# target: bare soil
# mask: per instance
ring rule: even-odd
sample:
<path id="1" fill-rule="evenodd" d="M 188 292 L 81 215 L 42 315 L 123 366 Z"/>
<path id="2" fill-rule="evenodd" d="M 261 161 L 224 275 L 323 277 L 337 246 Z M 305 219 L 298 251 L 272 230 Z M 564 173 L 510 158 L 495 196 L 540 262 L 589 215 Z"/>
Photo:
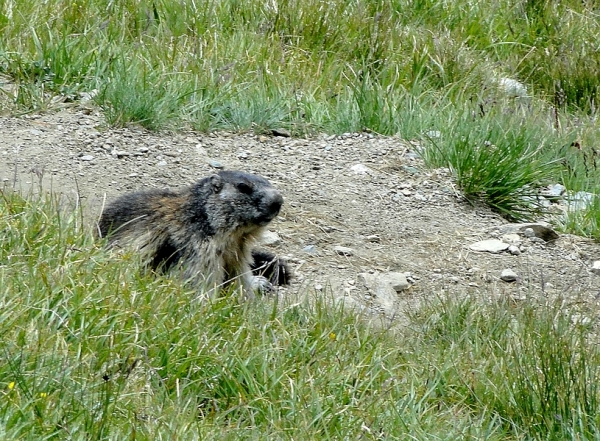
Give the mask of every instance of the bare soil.
<path id="1" fill-rule="evenodd" d="M 88 209 L 90 224 L 100 212 L 104 202 L 122 193 L 144 188 L 185 186 L 214 172 L 217 166 L 265 175 L 285 196 L 284 210 L 270 227 L 282 240 L 272 249 L 288 258 L 295 276 L 291 286 L 280 291 L 281 295 L 306 292 L 343 298 L 349 305 L 378 316 L 401 317 L 406 309 L 418 306 L 424 298 L 472 293 L 484 296 L 505 295 L 515 299 L 525 299 L 529 296 L 584 296 L 591 301 L 600 296 L 600 276 L 591 272 L 592 261 L 600 260 L 600 245 L 590 240 L 565 234 L 551 244 L 522 237 L 523 254 L 515 255 L 506 252 L 495 254 L 470 251 L 469 245 L 480 240 L 503 237 L 500 229 L 507 221 L 484 206 L 471 205 L 457 191 L 448 171 L 425 169 L 412 144 L 399 138 L 360 133 L 302 139 L 250 134 L 214 133 L 152 133 L 136 127 L 117 129 L 107 127 L 100 113 L 92 107 L 74 106 L 57 112 L 18 118 L 0 116 L 0 180 L 5 188 L 30 189 L 41 183 L 44 189 L 64 193 L 82 201 Z M 360 273 L 391 272 L 408 273 L 409 288 L 396 294 L 391 304 L 364 285 Z M 517 273 L 518 281 L 510 283 L 500 280 L 501 271 L 509 268 Z M 352 255 L 343 255 L 333 250 L 337 245 L 352 248 Z"/>

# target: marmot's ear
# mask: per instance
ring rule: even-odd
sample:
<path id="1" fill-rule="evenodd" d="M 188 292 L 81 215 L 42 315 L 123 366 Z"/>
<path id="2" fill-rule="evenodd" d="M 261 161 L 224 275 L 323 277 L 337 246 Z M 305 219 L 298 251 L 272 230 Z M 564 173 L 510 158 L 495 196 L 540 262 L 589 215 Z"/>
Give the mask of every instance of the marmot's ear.
<path id="1" fill-rule="evenodd" d="M 213 191 L 217 193 L 222 189 L 223 185 L 223 183 L 221 177 L 217 174 L 210 176 L 210 181 Z"/>

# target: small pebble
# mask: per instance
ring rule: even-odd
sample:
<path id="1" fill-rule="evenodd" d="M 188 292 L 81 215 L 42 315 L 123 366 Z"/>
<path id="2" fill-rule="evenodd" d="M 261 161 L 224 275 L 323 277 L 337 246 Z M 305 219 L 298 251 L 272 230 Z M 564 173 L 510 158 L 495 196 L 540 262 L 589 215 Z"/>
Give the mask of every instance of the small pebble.
<path id="1" fill-rule="evenodd" d="M 518 277 L 516 273 L 511 269 L 506 269 L 501 272 L 500 279 L 506 282 L 514 282 L 516 281 Z"/>
<path id="2" fill-rule="evenodd" d="M 521 254 L 521 251 L 517 245 L 510 245 L 508 249 L 509 253 L 513 255 L 517 256 Z"/>
<path id="3" fill-rule="evenodd" d="M 335 246 L 334 249 L 335 252 L 340 255 L 348 257 L 353 255 L 354 254 L 354 250 L 350 248 L 341 246 Z"/>
<path id="4" fill-rule="evenodd" d="M 219 161 L 213 160 L 209 160 L 208 163 L 210 166 L 216 169 L 223 169 L 224 167 Z"/>

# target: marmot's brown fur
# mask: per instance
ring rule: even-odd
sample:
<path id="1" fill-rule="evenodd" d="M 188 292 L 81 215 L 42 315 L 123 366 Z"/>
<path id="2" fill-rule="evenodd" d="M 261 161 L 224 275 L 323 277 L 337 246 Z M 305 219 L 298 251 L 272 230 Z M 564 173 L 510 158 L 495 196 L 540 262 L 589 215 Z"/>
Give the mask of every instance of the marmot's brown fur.
<path id="1" fill-rule="evenodd" d="M 163 190 L 142 191 L 123 195 L 106 207 L 101 216 L 98 224 L 100 236 L 107 237 L 110 246 L 133 247 L 141 252 L 147 265 L 154 270 L 166 271 L 177 265 L 181 266 L 184 278 L 200 288 L 212 293 L 219 288 L 236 281 L 240 283 L 246 297 L 252 298 L 254 290 L 268 279 L 272 284 L 281 285 L 289 282 L 289 272 L 286 263 L 268 252 L 252 249 L 268 223 L 277 216 L 283 203 L 283 197 L 267 180 L 259 176 L 238 171 L 221 171 L 181 191 Z"/>

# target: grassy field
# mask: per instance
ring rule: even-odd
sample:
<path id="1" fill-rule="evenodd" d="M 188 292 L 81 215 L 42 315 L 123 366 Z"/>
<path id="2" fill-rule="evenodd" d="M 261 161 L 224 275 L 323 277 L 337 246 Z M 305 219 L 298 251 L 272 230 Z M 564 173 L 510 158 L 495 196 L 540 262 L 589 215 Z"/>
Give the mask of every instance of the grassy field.
<path id="1" fill-rule="evenodd" d="M 401 330 L 380 330 L 322 298 L 277 303 L 273 298 L 243 306 L 227 297 L 208 303 L 199 302 L 174 279 L 141 276 L 135 255 L 110 256 L 60 200 L 22 198 L 6 191 L 0 194 L 0 439 L 142 440 L 207 439 L 599 440 L 599 353 L 592 315 L 580 305 L 533 300 L 516 304 L 497 299 L 432 300 Z M 512 219 L 535 215 L 538 187 L 561 182 L 568 190 L 594 193 L 588 208 L 565 215 L 561 228 L 600 239 L 600 156 L 597 114 L 600 79 L 600 23 L 594 1 L 304 0 L 61 1 L 0 0 L 0 72 L 2 113 L 20 115 L 68 105 L 90 91 L 112 125 L 140 124 L 152 130 L 191 128 L 204 131 L 224 129 L 266 133 L 275 128 L 287 128 L 294 135 L 369 131 L 418 141 L 427 165 L 450 168 L 467 197 L 482 198 Z"/>
<path id="2" fill-rule="evenodd" d="M 433 300 L 411 318 L 408 326 L 394 330 L 369 326 L 365 320 L 318 295 L 297 301 L 268 298 L 242 306 L 230 295 L 208 303 L 195 300 L 194 293 L 183 289 L 176 278 L 142 276 L 134 255 L 111 256 L 81 224 L 81 218 L 57 199 L 22 198 L 6 191 L 0 197 L 0 440 L 66 439 L 71 440 L 251 439 L 312 440 L 320 439 L 517 440 L 600 439 L 600 356 L 592 313 L 576 303 L 535 301 L 512 303 L 505 298 Z"/>

